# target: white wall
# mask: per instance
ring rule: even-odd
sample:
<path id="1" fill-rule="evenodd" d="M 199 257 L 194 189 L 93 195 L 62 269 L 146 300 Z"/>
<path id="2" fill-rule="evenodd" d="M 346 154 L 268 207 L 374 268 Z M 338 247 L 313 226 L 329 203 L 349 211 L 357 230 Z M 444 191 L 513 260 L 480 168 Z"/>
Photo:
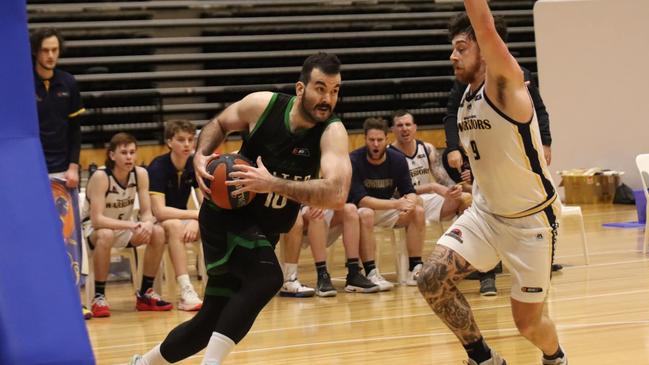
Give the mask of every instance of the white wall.
<path id="1" fill-rule="evenodd" d="M 553 161 L 550 167 L 553 173 L 559 170 L 580 167 L 599 167 L 624 171 L 623 182 L 635 189 L 641 189 L 640 178 L 635 165 L 635 156 L 640 153 L 649 153 L 649 0 L 539 0 L 534 7 L 534 16 L 540 89 L 549 111 L 553 141 Z"/>

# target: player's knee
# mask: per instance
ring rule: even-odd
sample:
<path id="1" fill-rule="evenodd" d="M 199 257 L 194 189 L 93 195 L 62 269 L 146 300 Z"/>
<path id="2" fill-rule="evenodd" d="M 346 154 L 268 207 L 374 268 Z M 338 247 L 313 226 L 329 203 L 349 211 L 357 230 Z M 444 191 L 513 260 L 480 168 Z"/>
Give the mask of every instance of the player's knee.
<path id="1" fill-rule="evenodd" d="M 161 247 L 165 245 L 166 239 L 165 231 L 161 226 L 156 224 L 153 228 L 150 242 L 149 244 L 155 247 Z"/>
<path id="2" fill-rule="evenodd" d="M 95 238 L 92 243 L 96 249 L 109 249 L 112 247 L 115 237 L 115 232 L 111 229 L 99 229 L 95 231 Z"/>
<path id="3" fill-rule="evenodd" d="M 424 263 L 416 279 L 420 292 L 426 296 L 437 296 L 442 291 L 442 287 L 448 275 L 448 270 L 445 264 L 441 262 L 429 261 Z"/>
<path id="4" fill-rule="evenodd" d="M 279 265 L 263 264 L 264 266 L 258 280 L 258 285 L 260 289 L 261 294 L 266 297 L 271 298 L 279 291 L 283 284 L 284 280 L 283 273 Z"/>
<path id="5" fill-rule="evenodd" d="M 537 319 L 529 317 L 525 317 L 521 318 L 514 318 L 514 321 L 519 332 L 523 337 L 528 338 L 532 338 L 540 321 Z"/>
<path id="6" fill-rule="evenodd" d="M 422 205 L 417 205 L 414 210 L 414 217 L 415 221 L 419 224 L 425 224 L 425 211 Z"/>
<path id="7" fill-rule="evenodd" d="M 346 203 L 344 206 L 343 211 L 343 215 L 345 220 L 350 219 L 350 220 L 359 219 L 359 213 L 357 208 L 355 204 L 350 203 Z"/>
<path id="8" fill-rule="evenodd" d="M 184 230 L 184 225 L 182 221 L 178 219 L 169 219 L 162 222 L 161 225 L 165 232 L 169 237 L 178 237 L 182 235 Z"/>
<path id="9" fill-rule="evenodd" d="M 372 228 L 374 225 L 374 210 L 365 208 L 358 209 L 358 213 L 361 225 L 367 228 Z"/>

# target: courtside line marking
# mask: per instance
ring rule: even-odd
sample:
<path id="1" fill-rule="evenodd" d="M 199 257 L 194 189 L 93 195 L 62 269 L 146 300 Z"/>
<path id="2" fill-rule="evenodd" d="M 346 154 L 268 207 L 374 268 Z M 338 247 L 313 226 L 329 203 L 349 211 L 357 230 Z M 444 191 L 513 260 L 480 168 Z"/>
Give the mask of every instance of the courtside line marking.
<path id="1" fill-rule="evenodd" d="M 300 326 L 277 328 L 265 330 L 255 330 L 250 332 L 250 334 L 256 334 L 280 331 L 307 329 L 329 326 L 350 325 L 368 322 L 421 317 L 434 315 L 431 313 L 420 313 L 416 314 L 397 316 L 387 316 L 375 318 L 349 321 L 331 322 L 324 324 L 316 324 Z M 593 298 L 611 297 L 612 296 L 639 294 L 649 293 L 649 288 L 642 290 L 636 290 L 630 291 L 588 295 L 578 296 L 548 300 L 547 303 L 554 303 L 574 301 Z M 99 347 L 94 348 L 100 350 L 130 347 L 134 347 L 144 345 L 158 344 L 159 340 L 152 342 L 144 342 L 133 344 L 118 345 Z M 472 307 L 473 311 L 478 311 L 511 307 L 509 303 L 497 305 Z M 649 319 L 645 321 L 615 322 L 600 322 L 604 325 L 607 323 L 649 323 Z M 583 325 L 558 325 L 559 328 L 576 328 Z M 432 334 L 424 335 L 398 336 L 394 338 L 406 338 L 427 336 Z M 510 330 L 508 329 L 496 329 L 492 330 L 481 330 L 481 332 L 497 331 Z M 356 340 L 345 340 L 330 342 L 326 343 L 348 342 L 357 341 Z M 599 322 L 591 324 L 586 324 L 583 326 L 596 326 Z M 447 336 L 452 334 L 445 333 Z"/>
<path id="2" fill-rule="evenodd" d="M 352 339 L 329 341 L 312 342 L 299 344 L 265 347 L 238 351 L 234 350 L 231 354 L 239 354 L 276 351 L 314 346 L 328 346 L 340 344 L 346 344 L 389 341 L 438 337 L 448 337 L 451 339 L 446 342 L 433 344 L 433 346 L 437 346 L 449 343 L 454 342 L 455 336 L 447 331 L 413 335 L 391 336 L 374 337 L 358 339 Z M 579 324 L 557 325 L 558 331 L 567 330 L 584 329 L 602 327 L 617 327 L 641 325 L 649 325 L 649 320 L 640 320 L 636 321 L 625 321 L 597 322 L 586 324 Z M 518 330 L 514 327 L 485 330 L 481 330 L 482 333 L 499 333 L 501 336 L 507 333 L 517 334 Z M 360 352 L 358 351 L 350 351 L 344 352 L 336 351 L 334 355 L 338 356 L 342 354 L 355 353 Z M 202 358 L 202 355 L 194 355 L 186 359 L 193 359 Z M 493 339 L 498 337 L 491 337 Z M 116 364 L 120 365 L 126 364 Z"/>

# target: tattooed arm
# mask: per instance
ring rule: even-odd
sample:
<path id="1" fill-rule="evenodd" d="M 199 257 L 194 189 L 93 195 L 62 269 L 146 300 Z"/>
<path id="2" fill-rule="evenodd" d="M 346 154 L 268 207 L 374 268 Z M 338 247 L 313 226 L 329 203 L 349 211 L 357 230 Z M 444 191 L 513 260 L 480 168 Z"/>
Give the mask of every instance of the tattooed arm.
<path id="1" fill-rule="evenodd" d="M 257 167 L 238 165 L 239 171 L 233 172 L 229 175 L 239 180 L 225 182 L 229 185 L 238 185 L 242 186 L 231 194 L 237 194 L 247 191 L 254 191 L 260 193 L 274 192 L 309 206 L 320 208 L 342 209 L 346 200 L 350 185 L 351 173 L 351 163 L 347 151 L 348 136 L 342 123 L 338 122 L 329 125 L 323 133 L 320 144 L 321 152 L 321 158 L 320 165 L 323 178 L 306 181 L 293 181 L 276 177 L 269 173 L 260 156 L 257 160 Z"/>
<path id="2" fill-rule="evenodd" d="M 464 345 L 477 341 L 481 336 L 468 302 L 456 286 L 458 282 L 475 270 L 464 258 L 452 250 L 442 245 L 437 245 L 417 278 L 419 290 L 431 308 Z"/>
<path id="3" fill-rule="evenodd" d="M 207 197 L 210 197 L 209 191 L 203 179 L 212 180 L 213 178 L 206 170 L 207 163 L 211 158 L 215 157 L 214 153 L 217 147 L 221 145 L 229 133 L 237 131 L 253 130 L 257 121 L 268 104 L 272 96 L 272 92 L 256 92 L 248 95 L 239 101 L 230 105 L 201 129 L 197 149 L 193 160 L 194 168 L 198 184 Z"/>

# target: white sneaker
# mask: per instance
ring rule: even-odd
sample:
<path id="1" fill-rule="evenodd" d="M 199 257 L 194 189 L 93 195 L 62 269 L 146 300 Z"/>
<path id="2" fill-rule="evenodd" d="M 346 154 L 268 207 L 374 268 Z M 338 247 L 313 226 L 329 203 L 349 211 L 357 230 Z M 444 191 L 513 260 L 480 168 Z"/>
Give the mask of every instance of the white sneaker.
<path id="1" fill-rule="evenodd" d="M 547 359 L 544 357 L 542 357 L 542 364 L 545 365 L 568 365 L 568 361 L 567 357 L 564 352 L 564 356 L 556 359 L 551 360 Z"/>
<path id="2" fill-rule="evenodd" d="M 379 286 L 381 292 L 382 291 L 387 291 L 391 290 L 394 286 L 394 284 L 390 282 L 385 279 L 379 274 L 378 269 L 374 268 L 376 269 L 371 270 L 367 277 L 370 281 Z"/>
<path id="3" fill-rule="evenodd" d="M 286 280 L 280 290 L 280 296 L 293 297 L 297 297 L 301 298 L 306 297 L 311 297 L 315 295 L 315 289 L 306 286 L 301 284 L 297 278 L 293 278 L 292 280 Z"/>
<path id="4" fill-rule="evenodd" d="M 178 307 L 179 310 L 188 311 L 197 311 L 201 309 L 202 305 L 202 301 L 192 286 L 187 286 L 182 288 L 181 289 L 181 295 Z"/>
<path id="5" fill-rule="evenodd" d="M 423 267 L 423 264 L 417 264 L 413 269 L 413 270 L 408 272 L 408 276 L 406 281 L 406 285 L 409 286 L 417 286 L 417 276 Z"/>
<path id="6" fill-rule="evenodd" d="M 493 356 L 489 359 L 480 363 L 478 363 L 472 359 L 469 358 L 467 362 L 465 363 L 468 365 L 505 365 L 507 364 L 505 360 L 497 353 L 495 351 L 491 350 L 491 355 Z"/>
<path id="7" fill-rule="evenodd" d="M 142 355 L 134 355 L 129 362 L 128 365 L 137 365 L 141 364 Z"/>

